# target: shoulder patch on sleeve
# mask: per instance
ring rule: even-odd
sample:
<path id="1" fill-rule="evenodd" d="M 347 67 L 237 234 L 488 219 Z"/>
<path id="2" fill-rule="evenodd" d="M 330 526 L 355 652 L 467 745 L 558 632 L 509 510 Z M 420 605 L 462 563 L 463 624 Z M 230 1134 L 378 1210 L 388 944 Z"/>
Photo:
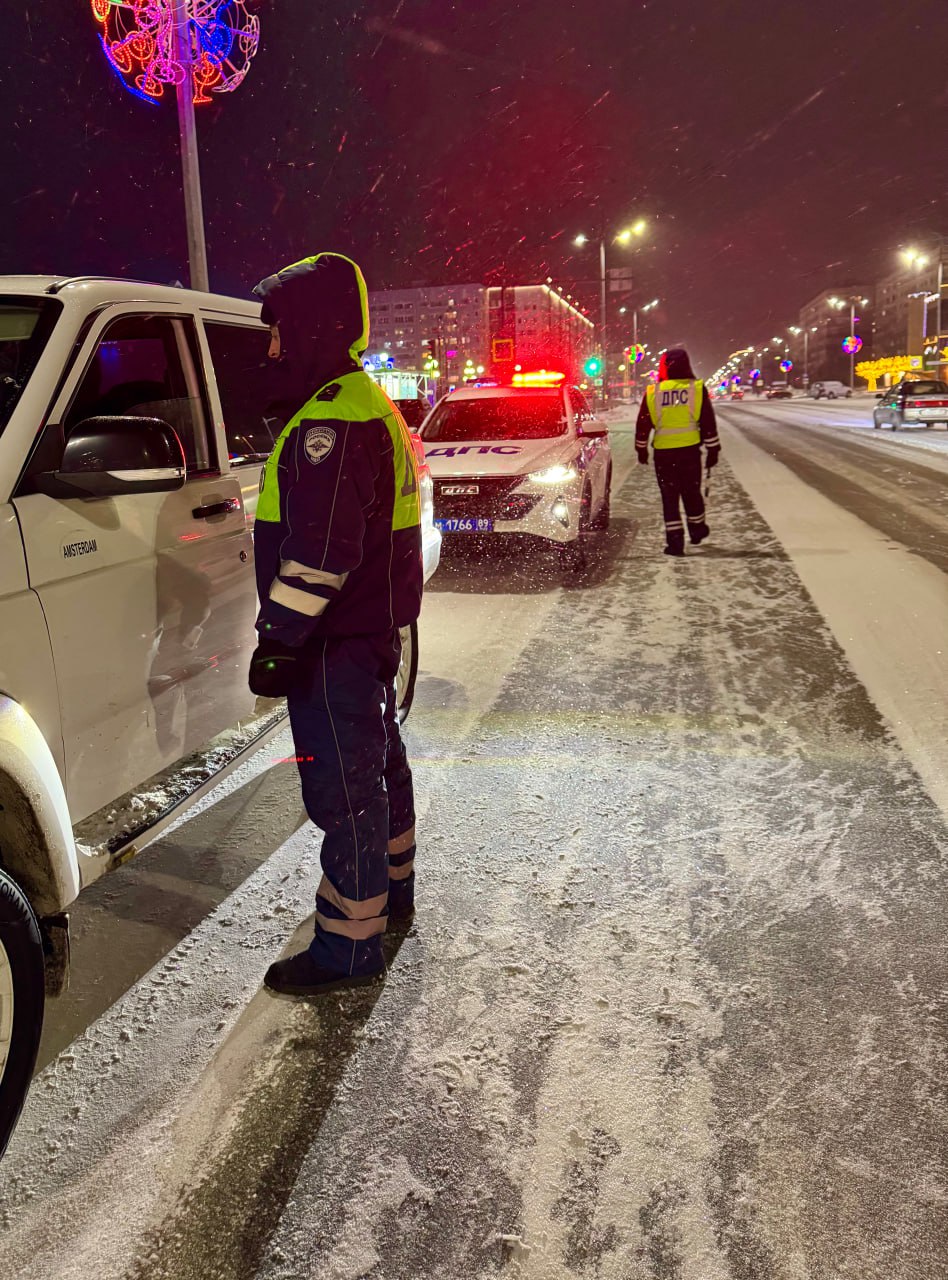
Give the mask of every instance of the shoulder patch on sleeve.
<path id="1" fill-rule="evenodd" d="M 333 448 L 336 440 L 336 433 L 333 428 L 325 425 L 317 425 L 306 430 L 303 442 L 303 447 L 307 460 L 313 464 L 318 464 L 326 458 Z"/>
<path id="2" fill-rule="evenodd" d="M 319 392 L 316 399 L 322 402 L 330 402 L 334 400 L 341 390 L 341 384 L 337 382 L 328 385 Z"/>

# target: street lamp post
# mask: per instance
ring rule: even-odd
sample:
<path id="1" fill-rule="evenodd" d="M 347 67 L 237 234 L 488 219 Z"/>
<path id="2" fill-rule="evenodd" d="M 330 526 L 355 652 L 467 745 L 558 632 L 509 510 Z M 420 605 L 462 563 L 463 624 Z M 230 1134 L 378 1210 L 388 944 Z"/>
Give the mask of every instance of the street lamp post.
<path id="1" fill-rule="evenodd" d="M 941 346 L 943 315 L 942 295 L 945 281 L 944 275 L 945 237 L 940 235 L 936 237 L 938 246 L 938 258 L 936 282 L 937 297 L 936 304 L 935 367 L 938 374 L 943 360 Z M 920 270 L 930 264 L 930 257 L 911 249 L 901 250 L 902 260 Z M 926 322 L 923 328 L 923 346 L 927 333 L 927 304 L 924 316 Z"/>
<path id="2" fill-rule="evenodd" d="M 803 372 L 802 381 L 805 391 L 809 385 L 808 362 L 809 331 L 816 331 L 817 326 L 808 327 L 789 326 L 788 331 L 796 337 L 803 336 Z"/>
<path id="3" fill-rule="evenodd" d="M 603 229 L 598 237 L 599 245 L 600 289 L 600 341 L 603 378 L 602 398 L 605 402 L 608 376 L 607 309 L 606 234 Z M 644 219 L 640 219 L 614 236 L 614 242 L 627 246 L 634 237 L 641 237 L 644 233 L 647 225 Z M 574 238 L 574 244 L 578 247 L 583 247 L 590 239 L 582 232 Z"/>
<path id="4" fill-rule="evenodd" d="M 187 0 L 174 0 L 174 10 L 176 57 L 186 73 L 176 86 L 183 187 L 186 221 L 190 287 L 195 290 L 210 291 L 194 105 L 193 54 Z"/>

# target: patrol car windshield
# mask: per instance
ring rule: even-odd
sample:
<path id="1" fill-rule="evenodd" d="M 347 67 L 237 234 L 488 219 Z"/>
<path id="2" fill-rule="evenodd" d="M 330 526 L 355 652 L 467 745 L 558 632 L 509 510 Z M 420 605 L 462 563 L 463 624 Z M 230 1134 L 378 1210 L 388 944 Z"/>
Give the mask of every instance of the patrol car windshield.
<path id="1" fill-rule="evenodd" d="M 425 441 L 453 442 L 522 439 L 545 439 L 560 436 L 567 430 L 561 398 L 557 396 L 514 395 L 455 400 L 446 399 L 437 407 L 425 426 L 422 434 Z"/>
<path id="2" fill-rule="evenodd" d="M 0 433 L 5 428 L 45 346 L 61 308 L 60 304 L 50 299 L 16 298 L 0 298 Z"/>

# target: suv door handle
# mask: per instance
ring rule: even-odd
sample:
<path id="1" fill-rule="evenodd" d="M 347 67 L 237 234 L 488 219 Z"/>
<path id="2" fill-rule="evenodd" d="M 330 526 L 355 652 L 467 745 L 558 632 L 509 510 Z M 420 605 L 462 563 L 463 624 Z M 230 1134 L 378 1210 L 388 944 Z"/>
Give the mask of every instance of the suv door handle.
<path id="1" fill-rule="evenodd" d="M 228 499 L 213 503 L 196 507 L 191 511 L 194 519 L 207 519 L 215 516 L 227 514 L 239 510 L 240 502 L 238 498 L 228 498 Z"/>

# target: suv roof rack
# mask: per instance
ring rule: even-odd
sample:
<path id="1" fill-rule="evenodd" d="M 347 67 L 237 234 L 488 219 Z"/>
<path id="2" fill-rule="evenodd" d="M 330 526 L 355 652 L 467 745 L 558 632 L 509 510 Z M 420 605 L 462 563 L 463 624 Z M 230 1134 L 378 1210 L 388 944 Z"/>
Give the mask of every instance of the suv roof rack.
<path id="1" fill-rule="evenodd" d="M 82 275 L 64 278 L 48 286 L 45 292 L 50 295 L 55 295 L 68 285 L 84 281 L 109 281 L 123 284 L 156 286 L 156 282 L 91 274 Z M 184 286 L 177 282 L 172 285 L 156 287 L 184 288 Z"/>

